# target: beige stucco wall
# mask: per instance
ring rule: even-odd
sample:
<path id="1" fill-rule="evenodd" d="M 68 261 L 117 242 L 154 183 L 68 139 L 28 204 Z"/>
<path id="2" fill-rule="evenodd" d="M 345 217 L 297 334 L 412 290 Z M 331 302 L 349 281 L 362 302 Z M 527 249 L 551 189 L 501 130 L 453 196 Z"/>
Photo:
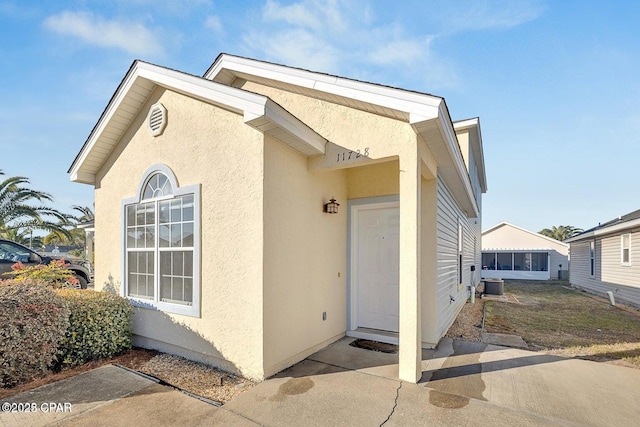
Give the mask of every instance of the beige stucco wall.
<path id="1" fill-rule="evenodd" d="M 435 301 L 439 283 L 434 262 L 437 235 L 435 231 L 436 206 L 435 163 L 433 156 L 419 140 L 413 128 L 405 122 L 261 85 L 254 82 L 240 81 L 236 84 L 245 89 L 269 96 L 328 140 L 326 155 L 308 159 L 308 170 L 313 171 L 322 171 L 350 168 L 347 173 L 347 190 L 349 199 L 395 194 L 399 194 L 400 204 L 400 307 L 400 378 L 414 382 L 421 376 L 419 372 L 422 342 L 433 344 L 439 339 Z M 430 261 L 421 261 L 424 255 L 431 256 Z M 353 168 L 363 165 L 367 168 Z M 422 179 L 423 172 L 427 180 Z M 425 226 L 424 233 L 419 232 Z M 423 195 L 427 200 L 421 201 Z"/>
<path id="2" fill-rule="evenodd" d="M 353 199 L 394 195 L 399 194 L 399 163 L 396 159 L 392 161 L 347 169 L 347 184 L 348 198 Z"/>
<path id="3" fill-rule="evenodd" d="M 138 342 L 154 348 L 185 355 L 257 378 L 263 378 L 262 280 L 263 272 L 263 168 L 264 148 L 263 135 L 243 123 L 241 116 L 172 92 L 157 90 L 124 136 L 107 163 L 98 173 L 95 195 L 96 213 L 96 289 L 110 284 L 119 290 L 122 283 L 123 240 L 123 199 L 137 196 L 136 192 L 146 168 L 158 163 L 165 164 L 174 172 L 180 186 L 201 184 L 201 318 L 170 314 L 146 309 L 135 309 L 134 330 Z M 149 106 L 159 100 L 168 110 L 168 124 L 162 136 L 153 138 L 147 130 L 145 121 Z"/>
<path id="4" fill-rule="evenodd" d="M 265 243 L 264 264 L 264 360 L 266 375 L 271 375 L 298 361 L 344 335 L 346 323 L 346 194 L 346 170 L 308 172 L 306 158 L 278 141 L 268 138 L 265 145 L 264 212 Z M 323 212 L 323 204 L 333 197 L 340 203 L 339 213 L 330 215 Z M 324 311 L 327 320 L 322 320 Z"/>
<path id="5" fill-rule="evenodd" d="M 301 120 L 329 141 L 326 155 L 308 158 L 309 170 L 347 168 L 359 165 L 398 159 L 403 153 L 415 152 L 417 135 L 408 123 L 344 106 L 265 86 L 249 81 L 242 81 L 241 88 L 268 96 Z M 348 156 L 339 161 L 337 155 L 344 153 Z M 352 158 L 348 159 L 349 152 L 353 152 Z M 355 156 L 359 151 L 360 157 Z"/>

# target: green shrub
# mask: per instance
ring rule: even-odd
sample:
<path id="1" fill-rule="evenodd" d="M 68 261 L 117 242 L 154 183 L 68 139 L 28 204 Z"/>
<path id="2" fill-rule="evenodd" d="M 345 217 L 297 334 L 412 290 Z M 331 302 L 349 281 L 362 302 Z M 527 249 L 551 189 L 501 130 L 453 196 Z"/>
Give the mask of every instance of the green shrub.
<path id="1" fill-rule="evenodd" d="M 131 304 L 127 299 L 109 293 L 70 289 L 57 289 L 56 293 L 67 301 L 70 311 L 69 326 L 61 343 L 60 352 L 57 362 L 59 366 L 76 366 L 98 358 L 107 357 L 118 354 L 131 348 L 131 318 L 133 311 Z"/>
<path id="2" fill-rule="evenodd" d="M 56 356 L 59 344 L 62 339 L 69 324 L 69 311 L 63 298 L 55 294 L 53 290 L 39 282 L 30 280 L 15 282 L 11 280 L 0 281 L 0 387 L 10 387 L 48 372 Z"/>
<path id="3" fill-rule="evenodd" d="M 72 287 L 76 287 L 79 283 L 78 279 L 74 277 L 73 272 L 66 268 L 67 263 L 62 259 L 52 260 L 48 265 L 40 264 L 26 266 L 22 263 L 18 262 L 11 267 L 12 271 L 3 274 L 11 276 L 11 280 L 15 283 L 29 283 L 36 282 L 43 283 L 55 288 Z"/>

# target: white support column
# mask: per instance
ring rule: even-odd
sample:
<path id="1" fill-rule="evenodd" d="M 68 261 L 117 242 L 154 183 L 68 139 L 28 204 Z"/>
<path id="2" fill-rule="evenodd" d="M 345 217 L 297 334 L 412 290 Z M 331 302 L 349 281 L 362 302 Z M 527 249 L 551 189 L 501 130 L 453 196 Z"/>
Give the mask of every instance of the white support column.
<path id="1" fill-rule="evenodd" d="M 399 379 L 413 383 L 417 383 L 422 376 L 421 367 L 421 300 L 420 277 L 421 179 L 420 161 L 416 147 L 414 152 L 410 152 L 400 156 L 400 176 L 399 180 L 400 188 L 400 256 L 399 291 Z"/>

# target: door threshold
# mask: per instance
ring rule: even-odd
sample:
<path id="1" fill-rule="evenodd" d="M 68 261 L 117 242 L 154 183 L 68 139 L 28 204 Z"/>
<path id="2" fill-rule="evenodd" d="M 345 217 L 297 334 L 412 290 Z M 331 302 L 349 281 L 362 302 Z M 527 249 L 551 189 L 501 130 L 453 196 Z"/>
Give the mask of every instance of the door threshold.
<path id="1" fill-rule="evenodd" d="M 398 332 L 387 331 L 367 328 L 358 327 L 357 329 L 346 332 L 346 336 L 363 339 L 371 340 L 389 344 L 393 344 L 398 345 L 399 343 Z"/>

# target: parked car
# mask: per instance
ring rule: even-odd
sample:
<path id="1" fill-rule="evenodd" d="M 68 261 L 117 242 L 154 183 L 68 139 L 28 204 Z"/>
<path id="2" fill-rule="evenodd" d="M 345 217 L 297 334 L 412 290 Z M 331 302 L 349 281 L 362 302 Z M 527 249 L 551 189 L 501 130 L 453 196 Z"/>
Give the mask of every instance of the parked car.
<path id="1" fill-rule="evenodd" d="M 66 263 L 67 268 L 72 271 L 74 275 L 78 280 L 81 289 L 86 289 L 89 283 L 93 283 L 93 270 L 90 262 L 80 258 L 51 256 L 42 255 L 24 246 L 12 241 L 0 239 L 0 274 L 12 271 L 11 266 L 18 262 L 22 262 L 26 266 L 30 266 L 40 264 L 48 264 L 55 259 L 64 259 Z"/>

